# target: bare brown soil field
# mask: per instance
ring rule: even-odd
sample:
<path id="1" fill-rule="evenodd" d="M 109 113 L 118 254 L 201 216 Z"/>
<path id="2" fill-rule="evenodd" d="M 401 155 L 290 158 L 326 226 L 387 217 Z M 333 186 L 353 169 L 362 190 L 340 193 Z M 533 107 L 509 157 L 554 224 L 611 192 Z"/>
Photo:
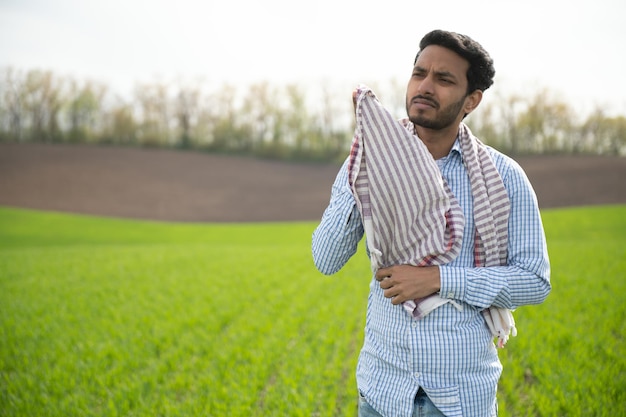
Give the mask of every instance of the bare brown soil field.
<path id="1" fill-rule="evenodd" d="M 0 143 L 0 205 L 6 206 L 117 217 L 170 221 L 199 222 L 241 222 L 318 220 L 327 204 L 332 183 L 339 168 L 337 164 L 301 164 L 269 161 L 243 157 L 225 156 L 189 151 L 94 146 Z M 594 156 L 534 156 L 516 158 L 529 177 L 537 193 L 541 208 L 626 203 L 626 158 Z"/>

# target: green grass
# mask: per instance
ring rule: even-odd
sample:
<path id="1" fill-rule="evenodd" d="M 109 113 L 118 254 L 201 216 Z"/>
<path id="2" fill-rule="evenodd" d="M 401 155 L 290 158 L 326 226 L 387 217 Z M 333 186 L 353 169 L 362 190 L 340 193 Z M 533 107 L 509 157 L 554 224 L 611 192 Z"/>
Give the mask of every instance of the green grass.
<path id="1" fill-rule="evenodd" d="M 340 273 L 328 278 L 315 271 L 310 254 L 310 236 L 315 223 L 235 224 L 174 224 L 110 219 L 0 208 L 0 416 L 356 416 L 354 369 L 361 344 L 370 267 L 362 250 Z M 626 367 L 624 343 L 626 310 L 623 301 L 626 285 L 626 206 L 549 210 L 543 213 L 553 270 L 553 292 L 542 306 L 521 307 L 516 313 L 519 334 L 500 353 L 505 367 L 499 392 L 500 416 L 619 416 L 626 401 Z"/>
<path id="2" fill-rule="evenodd" d="M 544 304 L 519 308 L 515 315 L 520 335 L 510 341 L 500 356 L 505 367 L 500 386 L 500 416 L 626 416 L 626 349 L 624 345 L 626 332 L 626 206 L 546 210 L 543 215 L 551 262 L 553 290 Z"/>

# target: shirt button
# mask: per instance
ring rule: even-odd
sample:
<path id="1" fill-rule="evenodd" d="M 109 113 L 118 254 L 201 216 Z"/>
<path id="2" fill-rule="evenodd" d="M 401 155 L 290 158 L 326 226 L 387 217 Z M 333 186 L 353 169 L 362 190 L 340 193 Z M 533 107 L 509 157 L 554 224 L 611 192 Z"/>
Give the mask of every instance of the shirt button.
<path id="1" fill-rule="evenodd" d="M 417 327 L 418 323 L 417 325 L 417 322 L 414 321 L 412 324 L 413 329 L 414 328 Z"/>
<path id="2" fill-rule="evenodd" d="M 418 378 L 422 375 L 418 372 L 417 372 L 413 375 L 417 378 Z"/>
<path id="3" fill-rule="evenodd" d="M 451 298 L 450 299 L 454 298 L 454 293 L 452 292 L 448 292 L 447 294 L 447 298 Z"/>

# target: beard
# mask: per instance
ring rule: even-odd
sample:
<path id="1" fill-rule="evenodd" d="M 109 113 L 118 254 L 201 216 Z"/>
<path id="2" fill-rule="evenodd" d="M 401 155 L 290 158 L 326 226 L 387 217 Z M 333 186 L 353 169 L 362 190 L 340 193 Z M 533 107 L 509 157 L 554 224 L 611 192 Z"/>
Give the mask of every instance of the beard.
<path id="1" fill-rule="evenodd" d="M 463 107 L 466 96 L 442 109 L 439 109 L 439 104 L 433 100 L 430 101 L 437 105 L 436 106 L 437 112 L 435 118 L 429 118 L 423 115 L 421 111 L 420 111 L 415 115 L 409 115 L 409 108 L 412 100 L 407 102 L 407 113 L 411 122 L 417 126 L 429 129 L 440 130 L 451 126 L 456 120 L 460 112 Z"/>

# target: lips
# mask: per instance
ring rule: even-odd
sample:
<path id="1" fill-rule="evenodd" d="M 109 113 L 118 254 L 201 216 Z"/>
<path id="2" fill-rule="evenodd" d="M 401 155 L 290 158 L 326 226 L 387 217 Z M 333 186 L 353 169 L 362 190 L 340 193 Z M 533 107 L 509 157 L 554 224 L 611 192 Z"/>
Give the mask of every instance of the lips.
<path id="1" fill-rule="evenodd" d="M 411 102 L 414 105 L 416 105 L 416 107 L 425 109 L 428 108 L 438 108 L 438 105 L 436 101 L 423 97 L 417 96 L 419 97 L 414 97 Z"/>

